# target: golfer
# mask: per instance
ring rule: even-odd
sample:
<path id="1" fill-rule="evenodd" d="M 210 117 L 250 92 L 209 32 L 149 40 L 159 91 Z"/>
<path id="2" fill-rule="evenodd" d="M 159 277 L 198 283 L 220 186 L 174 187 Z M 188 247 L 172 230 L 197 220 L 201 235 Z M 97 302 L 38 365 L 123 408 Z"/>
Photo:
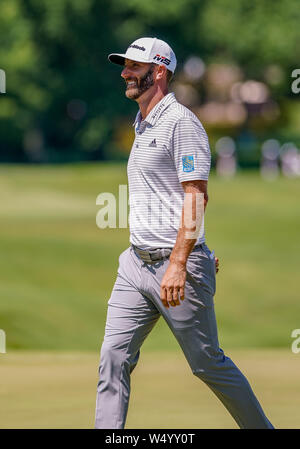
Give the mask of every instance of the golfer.
<path id="1" fill-rule="evenodd" d="M 118 273 L 108 304 L 104 341 L 101 348 L 98 386 L 97 391 L 95 427 L 105 429 L 124 429 L 130 396 L 130 376 L 139 359 L 141 345 L 162 315 L 177 340 L 194 375 L 206 383 L 228 410 L 240 428 L 272 428 L 247 380 L 230 358 L 226 356 L 219 346 L 214 306 L 216 264 L 214 256 L 205 243 L 204 214 L 208 199 L 207 187 L 211 158 L 207 135 L 200 121 L 189 109 L 178 103 L 173 93 L 168 93 L 168 85 L 176 67 L 176 56 L 168 44 L 156 38 L 141 38 L 132 43 L 124 54 L 109 54 L 109 61 L 124 66 L 121 75 L 126 84 L 126 97 L 138 102 L 139 110 L 135 120 L 135 137 L 128 163 L 128 173 L 130 212 L 130 247 L 120 255 Z"/>

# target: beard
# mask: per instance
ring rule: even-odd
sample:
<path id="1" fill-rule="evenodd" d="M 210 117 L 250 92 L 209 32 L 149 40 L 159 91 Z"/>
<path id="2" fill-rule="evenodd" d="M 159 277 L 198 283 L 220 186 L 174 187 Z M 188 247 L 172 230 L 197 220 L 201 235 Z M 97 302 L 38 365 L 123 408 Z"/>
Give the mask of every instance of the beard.
<path id="1" fill-rule="evenodd" d="M 131 78 L 126 81 L 133 81 L 137 84 L 135 86 L 131 86 L 126 88 L 126 92 L 125 93 L 127 98 L 135 100 L 137 99 L 146 91 L 152 86 L 154 85 L 154 81 L 153 76 L 154 66 L 152 65 L 146 73 L 139 80 L 136 78 Z"/>

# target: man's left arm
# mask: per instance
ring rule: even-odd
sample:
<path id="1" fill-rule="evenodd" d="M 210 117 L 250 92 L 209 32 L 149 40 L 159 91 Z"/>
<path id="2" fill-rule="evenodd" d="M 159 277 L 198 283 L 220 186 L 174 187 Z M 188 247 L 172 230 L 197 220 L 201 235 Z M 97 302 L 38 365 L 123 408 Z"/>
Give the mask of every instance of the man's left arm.
<path id="1" fill-rule="evenodd" d="M 188 257 L 192 250 L 198 237 L 200 230 L 205 209 L 208 201 L 207 186 L 207 181 L 201 180 L 193 180 L 180 183 L 184 190 L 184 201 L 182 209 L 181 223 L 178 232 L 176 241 L 170 257 L 169 265 L 162 280 L 160 293 L 161 299 L 165 307 L 180 305 L 179 297 L 184 301 L 184 290 L 186 279 L 186 266 Z M 218 260 L 216 260 L 216 265 L 218 269 Z"/>

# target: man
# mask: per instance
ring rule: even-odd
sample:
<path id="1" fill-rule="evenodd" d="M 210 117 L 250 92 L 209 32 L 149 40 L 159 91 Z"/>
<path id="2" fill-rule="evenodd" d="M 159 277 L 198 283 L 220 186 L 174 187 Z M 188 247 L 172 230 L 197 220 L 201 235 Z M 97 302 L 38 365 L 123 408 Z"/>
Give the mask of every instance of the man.
<path id="1" fill-rule="evenodd" d="M 141 345 L 162 314 L 181 347 L 193 373 L 207 384 L 223 403 L 241 428 L 272 428 L 245 377 L 219 347 L 213 300 L 215 292 L 215 258 L 205 243 L 203 214 L 208 200 L 207 183 L 210 167 L 210 152 L 207 136 L 200 122 L 192 112 L 177 102 L 173 93 L 168 93 L 168 83 L 176 67 L 176 56 L 167 43 L 155 38 L 141 38 L 132 43 L 124 54 L 109 54 L 110 61 L 124 66 L 121 76 L 126 81 L 126 97 L 137 101 L 139 109 L 135 122 L 136 137 L 129 157 L 128 172 L 130 207 L 130 247 L 122 253 L 119 259 L 118 275 L 109 301 L 104 339 L 101 350 L 96 407 L 95 428 L 123 429 L 125 424 L 130 394 L 130 375 L 137 363 Z"/>

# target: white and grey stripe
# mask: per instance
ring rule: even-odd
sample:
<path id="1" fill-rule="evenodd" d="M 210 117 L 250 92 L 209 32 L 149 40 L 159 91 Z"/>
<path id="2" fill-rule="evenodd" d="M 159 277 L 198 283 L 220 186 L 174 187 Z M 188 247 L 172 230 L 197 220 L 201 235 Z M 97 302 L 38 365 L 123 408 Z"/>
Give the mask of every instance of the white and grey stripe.
<path id="1" fill-rule="evenodd" d="M 211 160 L 210 150 L 207 135 L 202 125 L 196 116 L 187 108 L 177 102 L 174 93 L 169 93 L 151 111 L 145 120 L 141 120 L 141 115 L 138 111 L 135 122 L 135 140 L 130 155 L 127 169 L 128 173 L 130 208 L 130 242 L 142 249 L 169 248 L 174 246 L 179 228 L 184 194 L 181 182 L 192 180 L 208 180 Z M 196 244 L 204 243 L 205 239 L 203 220 L 199 236 Z"/>

